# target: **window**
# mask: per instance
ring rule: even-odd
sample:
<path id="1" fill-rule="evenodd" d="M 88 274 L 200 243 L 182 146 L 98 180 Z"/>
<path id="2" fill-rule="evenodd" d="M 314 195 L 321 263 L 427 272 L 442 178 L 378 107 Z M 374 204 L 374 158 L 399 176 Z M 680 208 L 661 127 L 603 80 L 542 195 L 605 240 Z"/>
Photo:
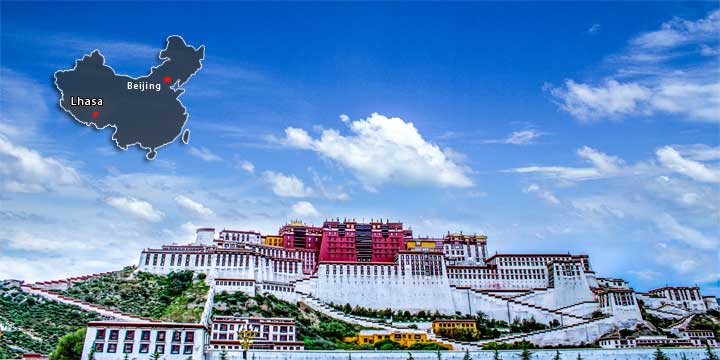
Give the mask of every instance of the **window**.
<path id="1" fill-rule="evenodd" d="M 131 343 L 127 343 L 129 344 L 124 344 L 124 347 L 123 352 L 126 353 L 132 353 L 133 349 L 133 344 Z"/>
<path id="2" fill-rule="evenodd" d="M 96 333 L 96 339 L 100 340 L 105 339 L 106 331 L 105 329 L 98 329 Z"/>
<path id="3" fill-rule="evenodd" d="M 179 354 L 180 350 L 180 345 L 172 345 L 171 348 L 171 354 Z"/>
<path id="4" fill-rule="evenodd" d="M 192 354 L 193 350 L 193 346 L 191 345 L 185 345 L 183 350 L 183 354 Z"/>
<path id="5" fill-rule="evenodd" d="M 185 333 L 185 341 L 188 342 L 192 343 L 194 340 L 194 332 L 190 331 L 189 331 Z"/>
<path id="6" fill-rule="evenodd" d="M 139 353 L 148 353 L 149 351 L 149 344 L 143 343 L 145 344 L 140 344 L 140 348 Z"/>
<path id="7" fill-rule="evenodd" d="M 111 343 L 107 345 L 109 346 L 108 347 L 107 352 L 110 353 L 115 353 L 117 348 L 117 344 Z"/>
<path id="8" fill-rule="evenodd" d="M 150 331 L 148 330 L 143 330 L 141 334 L 141 340 L 144 341 L 149 341 L 150 339 Z"/>
<path id="9" fill-rule="evenodd" d="M 156 345 L 155 349 L 155 353 L 162 354 L 164 353 L 165 345 L 159 344 L 160 345 Z"/>
<path id="10" fill-rule="evenodd" d="M 127 341 L 130 340 L 130 341 L 134 340 L 134 336 L 135 332 L 134 330 L 126 330 L 125 336 L 125 340 Z"/>
<path id="11" fill-rule="evenodd" d="M 102 343 L 97 343 L 94 345 L 95 351 L 96 352 L 103 352 L 104 344 Z"/>
<path id="12" fill-rule="evenodd" d="M 166 332 L 164 331 L 159 331 L 157 332 L 156 341 L 165 341 Z"/>
<path id="13" fill-rule="evenodd" d="M 172 341 L 175 342 L 180 342 L 181 340 L 181 332 L 179 331 L 174 331 L 173 334 Z"/>
<path id="14" fill-rule="evenodd" d="M 119 336 L 119 330 L 111 330 L 110 333 L 109 339 L 112 340 L 118 340 Z"/>

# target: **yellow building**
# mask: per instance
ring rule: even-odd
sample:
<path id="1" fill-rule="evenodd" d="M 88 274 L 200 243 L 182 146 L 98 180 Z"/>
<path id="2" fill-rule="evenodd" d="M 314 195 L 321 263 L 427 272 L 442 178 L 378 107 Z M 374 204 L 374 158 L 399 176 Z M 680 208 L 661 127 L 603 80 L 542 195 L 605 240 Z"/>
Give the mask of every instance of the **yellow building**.
<path id="1" fill-rule="evenodd" d="M 406 250 L 420 249 L 441 250 L 442 248 L 442 239 L 424 238 L 415 238 L 411 240 L 407 240 L 405 244 L 406 246 Z"/>
<path id="2" fill-rule="evenodd" d="M 470 330 L 477 334 L 477 326 L 475 320 L 459 319 L 446 319 L 442 320 L 437 320 L 433 321 L 432 326 L 433 332 L 437 334 L 443 332 L 450 332 L 466 330 Z"/>
<path id="3" fill-rule="evenodd" d="M 276 235 L 266 235 L 263 240 L 264 245 L 274 246 L 278 246 L 278 247 L 282 246 L 282 240 L 283 240 L 282 236 Z"/>
<path id="4" fill-rule="evenodd" d="M 427 334 L 421 331 L 413 331 L 403 332 L 397 331 L 391 332 L 383 330 L 361 330 L 358 336 L 344 338 L 344 342 L 352 342 L 361 345 L 372 345 L 377 342 L 383 340 L 390 340 L 399 343 L 404 346 L 409 347 L 416 343 L 421 343 L 436 342 L 434 341 L 428 341 Z"/>

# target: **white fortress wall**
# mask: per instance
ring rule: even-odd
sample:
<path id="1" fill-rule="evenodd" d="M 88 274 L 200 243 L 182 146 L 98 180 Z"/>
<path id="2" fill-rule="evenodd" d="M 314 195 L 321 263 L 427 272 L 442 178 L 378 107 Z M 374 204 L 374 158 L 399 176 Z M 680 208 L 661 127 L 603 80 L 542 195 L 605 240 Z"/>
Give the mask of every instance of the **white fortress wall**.
<path id="1" fill-rule="evenodd" d="M 327 303 L 358 305 L 364 307 L 376 309 L 392 308 L 394 310 L 406 310 L 414 312 L 422 310 L 435 310 L 447 314 L 453 314 L 455 310 L 446 277 L 441 275 L 412 275 L 408 269 L 403 276 L 399 265 L 391 264 L 329 264 L 321 263 L 318 268 L 317 278 L 309 292 L 314 296 Z"/>

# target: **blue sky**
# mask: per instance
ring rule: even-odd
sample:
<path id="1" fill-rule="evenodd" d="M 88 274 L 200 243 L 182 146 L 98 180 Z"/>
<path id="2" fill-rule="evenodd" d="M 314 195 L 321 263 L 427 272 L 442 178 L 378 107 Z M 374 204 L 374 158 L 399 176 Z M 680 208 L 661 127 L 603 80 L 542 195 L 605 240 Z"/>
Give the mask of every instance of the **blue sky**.
<path id="1" fill-rule="evenodd" d="M 720 294 L 720 144 L 719 11 L 716 3 L 608 3 L 350 4 L 212 4 L 152 5 L 143 3 L 59 4 L 2 2 L 0 91 L 0 278 L 47 279 L 115 269 L 136 262 L 142 247 L 191 240 L 193 227 L 210 226 L 275 232 L 286 220 L 298 218 L 319 225 L 326 217 L 387 218 L 403 221 L 419 235 L 441 235 L 449 231 L 487 233 L 491 252 L 586 252 L 599 276 L 625 277 L 639 290 L 667 284 L 699 284 L 707 293 Z M 181 34 L 190 45 L 206 45 L 204 68 L 188 83 L 181 100 L 189 111 L 190 144 L 174 143 L 159 150 L 155 161 L 146 161 L 140 149 L 115 150 L 109 130 L 99 131 L 81 126 L 59 110 L 51 76 L 56 70 L 71 68 L 74 60 L 98 47 L 116 71 L 135 76 L 148 73 L 167 35 Z"/>

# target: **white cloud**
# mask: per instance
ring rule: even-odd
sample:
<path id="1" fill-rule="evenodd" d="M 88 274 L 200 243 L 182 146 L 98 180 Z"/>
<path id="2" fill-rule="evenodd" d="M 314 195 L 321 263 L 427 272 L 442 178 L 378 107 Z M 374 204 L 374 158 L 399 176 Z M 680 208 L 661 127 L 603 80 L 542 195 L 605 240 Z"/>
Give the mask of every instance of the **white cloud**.
<path id="1" fill-rule="evenodd" d="M 534 142 L 534 140 L 540 137 L 545 134 L 539 132 L 535 130 L 529 129 L 531 130 L 516 131 L 511 134 L 506 138 L 504 142 L 508 144 L 521 145 L 530 144 Z"/>
<path id="2" fill-rule="evenodd" d="M 560 202 L 555 195 L 551 192 L 547 190 L 541 188 L 536 184 L 531 184 L 523 189 L 523 192 L 528 193 L 533 193 L 537 195 L 541 199 L 548 204 L 552 205 L 556 205 L 560 204 Z"/>
<path id="3" fill-rule="evenodd" d="M 301 201 L 292 205 L 291 215 L 299 217 L 316 217 L 320 215 L 316 208 L 309 202 L 305 201 Z"/>
<path id="4" fill-rule="evenodd" d="M 79 239 L 69 239 L 47 238 L 42 234 L 30 233 L 25 230 L 21 230 L 8 235 L 6 239 L 10 248 L 19 250 L 45 252 L 62 250 L 79 251 L 97 249 L 99 244 L 96 244 Z M 0 242 L 5 239 L 0 237 Z"/>
<path id="5" fill-rule="evenodd" d="M 594 24 L 586 31 L 591 34 L 595 34 L 599 32 L 601 28 L 601 25 L 599 24 Z"/>
<path id="6" fill-rule="evenodd" d="M 701 215 L 709 221 L 716 223 L 720 222 L 720 193 L 717 188 L 704 186 L 695 182 L 691 179 L 679 179 L 672 177 L 663 175 L 655 178 L 647 183 L 647 189 L 660 198 L 670 200 L 674 204 L 679 206 L 695 215 Z"/>
<path id="7" fill-rule="evenodd" d="M 33 80 L 21 74 L 6 68 L 0 67 L 0 102 L 0 134 L 4 134 L 11 137 L 16 140 L 34 134 L 41 123 L 47 118 L 49 111 L 46 97 L 54 98 L 55 94 L 50 94 L 45 84 L 39 84 Z"/>
<path id="8" fill-rule="evenodd" d="M 241 160 L 238 162 L 238 166 L 243 170 L 251 174 L 254 173 L 255 167 L 253 163 L 245 160 Z"/>
<path id="9" fill-rule="evenodd" d="M 717 269 L 718 264 L 716 254 L 711 254 L 711 251 L 694 249 L 683 246 L 684 247 L 673 246 L 663 243 L 658 243 L 655 250 L 656 254 L 656 262 L 663 265 L 671 268 L 679 274 L 686 274 L 705 275 L 712 271 L 711 269 Z"/>
<path id="10" fill-rule="evenodd" d="M 657 158 L 662 165 L 676 172 L 701 182 L 712 183 L 716 184 L 720 183 L 720 168 L 708 166 L 699 162 L 685 158 L 677 151 L 673 148 L 669 146 L 666 146 L 656 151 Z"/>
<path id="11" fill-rule="evenodd" d="M 636 83 L 630 83 L 622 84 L 615 80 L 608 80 L 604 85 L 594 86 L 578 83 L 573 80 L 567 79 L 564 87 L 549 87 L 550 93 L 556 98 L 560 100 L 559 105 L 562 109 L 579 119 L 586 120 L 595 118 L 614 117 L 634 113 L 639 110 L 642 103 L 651 98 L 651 90 Z"/>
<path id="12" fill-rule="evenodd" d="M 647 49 L 660 49 L 677 47 L 682 45 L 698 43 L 716 40 L 720 34 L 720 10 L 715 10 L 705 18 L 694 21 L 690 21 L 676 17 L 669 21 L 662 24 L 660 30 L 643 33 L 639 35 L 630 41 L 631 45 Z"/>
<path id="13" fill-rule="evenodd" d="M 624 54 L 608 57 L 609 66 L 615 73 L 597 84 L 577 82 L 569 78 L 562 86 L 544 86 L 556 100 L 560 108 L 580 120 L 617 119 L 627 116 L 648 116 L 656 114 L 668 114 L 692 121 L 720 123 L 720 75 L 715 56 L 708 56 L 712 51 L 708 41 L 716 45 L 720 32 L 720 9 L 711 13 L 705 18 L 693 21 L 676 18 L 663 24 L 660 30 L 643 33 L 630 40 Z M 686 61 L 672 61 L 683 57 Z"/>
<path id="14" fill-rule="evenodd" d="M 353 171 L 355 175 L 368 189 L 372 189 L 377 185 L 390 182 L 401 183 L 421 183 L 447 187 L 469 187 L 474 184 L 468 176 L 469 169 L 456 163 L 440 148 L 424 139 L 413 124 L 397 117 L 389 118 L 374 112 L 369 118 L 348 122 L 352 135 L 343 135 L 338 131 L 333 129 L 323 130 L 319 138 L 314 139 L 303 129 L 289 127 L 285 131 L 286 135 L 285 144 L 292 147 L 314 151 Z"/>
<path id="15" fill-rule="evenodd" d="M 622 175 L 627 172 L 624 161 L 617 157 L 605 154 L 587 146 L 582 147 L 576 151 L 580 158 L 590 163 L 593 167 L 573 167 L 551 166 L 531 166 L 512 169 L 507 171 L 519 173 L 539 173 L 546 177 L 564 180 L 575 181 L 589 180 Z"/>
<path id="16" fill-rule="evenodd" d="M 654 280 L 658 278 L 663 275 L 661 273 L 653 270 L 647 269 L 643 269 L 641 270 L 633 270 L 627 271 L 631 274 L 642 280 Z"/>
<path id="17" fill-rule="evenodd" d="M 691 145 L 675 145 L 671 146 L 684 157 L 692 160 L 699 161 L 707 161 L 720 160 L 720 147 L 716 147 L 708 146 L 704 144 L 693 144 Z"/>
<path id="18" fill-rule="evenodd" d="M 211 209 L 206 207 L 202 204 L 191 199 L 183 195 L 178 195 L 175 199 L 178 205 L 184 208 L 195 212 L 203 216 L 211 216 L 215 214 Z"/>
<path id="19" fill-rule="evenodd" d="M 681 224 L 672 216 L 666 213 L 663 213 L 655 219 L 655 224 L 657 225 L 658 229 L 673 239 L 678 240 L 692 247 L 708 249 L 716 249 L 718 245 L 716 241 L 710 239 L 697 230 Z"/>
<path id="20" fill-rule="evenodd" d="M 322 176 L 316 172 L 312 168 L 310 170 L 312 174 L 315 191 L 319 196 L 331 200 L 338 200 L 342 201 L 349 200 L 350 196 L 346 193 L 342 186 L 333 186 L 326 184 L 333 179 L 328 176 Z"/>
<path id="21" fill-rule="evenodd" d="M 208 149 L 204 147 L 196 148 L 198 147 L 191 147 L 189 151 L 191 155 L 195 156 L 196 157 L 208 162 L 221 161 L 222 159 L 221 157 L 215 154 L 211 151 Z"/>
<path id="22" fill-rule="evenodd" d="M 62 163 L 57 159 L 50 157 L 45 157 L 37 151 L 11 143 L 10 140 L 0 134 L 0 188 L 9 192 L 31 193 L 48 191 L 61 186 L 81 184 L 81 179 L 75 169 Z"/>
<path id="23" fill-rule="evenodd" d="M 522 145 L 529 145 L 535 143 L 535 140 L 540 137 L 546 135 L 546 134 L 533 129 L 526 130 L 518 131 L 513 132 L 504 139 L 490 140 L 485 140 L 481 143 L 497 143 L 501 144 Z"/>
<path id="24" fill-rule="evenodd" d="M 264 180 L 271 185 L 273 192 L 277 195 L 283 197 L 308 197 L 313 195 L 312 189 L 306 186 L 302 180 L 293 175 L 285 175 L 281 173 L 270 171 L 264 171 L 263 176 Z"/>
<path id="25" fill-rule="evenodd" d="M 164 217 L 164 213 L 158 210 L 154 209 L 150 203 L 130 197 L 110 197 L 105 199 L 106 203 L 119 210 L 135 217 L 153 222 L 158 222 Z"/>

